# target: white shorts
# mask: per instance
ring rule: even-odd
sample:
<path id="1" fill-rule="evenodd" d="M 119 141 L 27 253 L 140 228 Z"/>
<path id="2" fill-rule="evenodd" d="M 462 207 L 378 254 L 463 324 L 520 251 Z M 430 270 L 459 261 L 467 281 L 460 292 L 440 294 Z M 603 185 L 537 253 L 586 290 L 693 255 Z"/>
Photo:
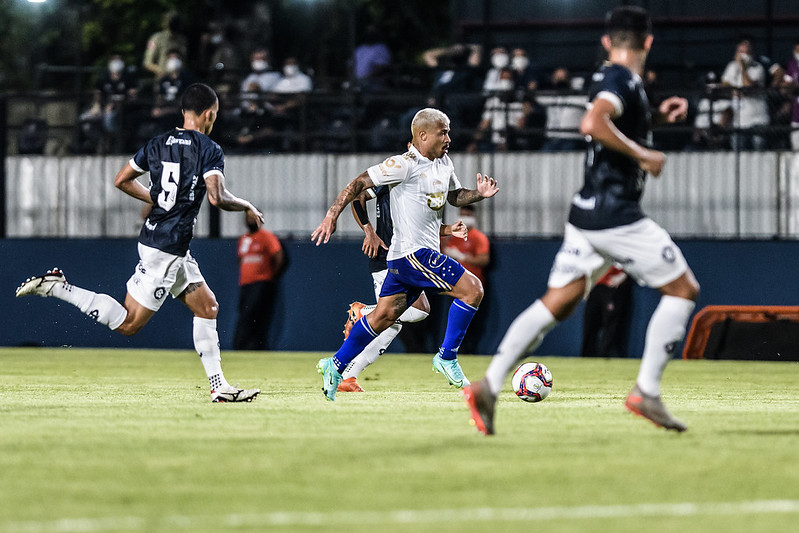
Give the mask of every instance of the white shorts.
<path id="1" fill-rule="evenodd" d="M 372 272 L 373 283 L 376 299 L 375 301 L 379 300 L 379 296 L 384 282 L 386 278 L 388 271 L 387 269 L 375 272 Z"/>
<path id="2" fill-rule="evenodd" d="M 548 282 L 548 287 L 561 288 L 578 279 L 585 277 L 587 281 L 587 292 L 612 263 L 617 263 L 636 281 L 641 285 L 657 288 L 661 287 L 677 279 L 688 270 L 688 265 L 681 251 L 673 241 L 667 232 L 651 219 L 645 218 L 628 225 L 600 230 L 584 230 L 567 223 L 565 229 L 563 242 L 555 258 Z"/>
<path id="3" fill-rule="evenodd" d="M 173 298 L 178 297 L 191 283 L 201 283 L 205 281 L 194 258 L 188 252 L 182 257 L 166 253 L 157 249 L 138 243 L 138 251 L 140 260 L 127 283 L 127 292 L 141 305 L 153 311 L 158 311 L 164 301 L 167 291 L 171 294 Z"/>

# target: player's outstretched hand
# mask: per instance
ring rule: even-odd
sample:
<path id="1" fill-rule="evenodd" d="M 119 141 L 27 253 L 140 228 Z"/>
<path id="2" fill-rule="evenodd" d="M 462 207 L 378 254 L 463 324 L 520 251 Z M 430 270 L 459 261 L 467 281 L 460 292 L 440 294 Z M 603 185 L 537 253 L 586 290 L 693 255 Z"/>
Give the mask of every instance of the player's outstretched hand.
<path id="1" fill-rule="evenodd" d="M 464 240 L 468 240 L 468 227 L 464 224 L 462 220 L 460 220 L 451 226 L 451 232 L 452 236 L 460 238 Z"/>
<path id="2" fill-rule="evenodd" d="M 336 229 L 336 220 L 331 217 L 326 216 L 318 227 L 314 231 L 311 236 L 311 240 L 316 242 L 316 245 L 326 244 Z"/>
<path id="3" fill-rule="evenodd" d="M 668 123 L 673 123 L 683 121 L 686 119 L 688 111 L 688 104 L 687 99 L 675 96 L 665 99 L 660 105 L 658 110 Z"/>
<path id="4" fill-rule="evenodd" d="M 375 258 L 377 255 L 380 248 L 387 250 L 389 249 L 375 232 L 370 232 L 365 235 L 362 247 L 364 254 L 371 258 Z"/>
<path id="5" fill-rule="evenodd" d="M 499 190 L 496 180 L 488 176 L 484 176 L 478 172 L 477 177 L 477 189 L 483 198 L 488 198 L 494 196 Z"/>
<path id="6" fill-rule="evenodd" d="M 255 218 L 258 228 L 262 227 L 264 223 L 264 217 L 262 213 L 254 207 L 252 205 L 248 210 L 251 215 Z"/>

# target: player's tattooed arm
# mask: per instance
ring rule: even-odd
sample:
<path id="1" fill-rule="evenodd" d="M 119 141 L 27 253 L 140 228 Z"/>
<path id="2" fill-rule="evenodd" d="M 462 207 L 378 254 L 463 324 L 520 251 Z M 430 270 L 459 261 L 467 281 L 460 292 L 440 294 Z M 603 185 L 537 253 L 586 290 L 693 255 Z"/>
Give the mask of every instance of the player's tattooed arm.
<path id="1" fill-rule="evenodd" d="M 462 188 L 449 192 L 447 199 L 450 204 L 456 207 L 460 207 L 466 205 L 494 196 L 499 190 L 496 180 L 488 176 L 484 176 L 479 173 L 477 175 L 477 189 L 474 190 Z"/>
<path id="2" fill-rule="evenodd" d="M 330 237 L 335 231 L 338 218 L 345 207 L 363 191 L 375 185 L 372 181 L 367 172 L 364 172 L 348 184 L 339 194 L 333 204 L 328 210 L 326 215 L 321 224 L 312 232 L 311 240 L 316 242 L 317 246 L 323 243 L 327 243 Z"/>

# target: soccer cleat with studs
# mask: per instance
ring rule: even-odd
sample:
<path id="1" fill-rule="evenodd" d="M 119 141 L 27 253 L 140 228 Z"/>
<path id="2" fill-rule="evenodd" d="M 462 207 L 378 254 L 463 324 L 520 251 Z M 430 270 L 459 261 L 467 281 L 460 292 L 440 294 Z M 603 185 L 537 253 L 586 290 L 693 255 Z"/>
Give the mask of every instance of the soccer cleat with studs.
<path id="1" fill-rule="evenodd" d="M 641 416 L 649 420 L 658 427 L 662 427 L 668 430 L 674 430 L 678 432 L 683 432 L 687 430 L 687 426 L 679 420 L 672 417 L 661 400 L 660 396 L 651 396 L 642 392 L 636 383 L 630 392 L 625 403 L 625 407 L 634 414 Z"/>
<path id="2" fill-rule="evenodd" d="M 252 402 L 260 394 L 260 389 L 240 389 L 229 385 L 216 390 L 211 390 L 212 403 L 250 402 Z"/>
<path id="3" fill-rule="evenodd" d="M 359 385 L 355 377 L 351 377 L 346 379 L 345 379 L 338 385 L 337 390 L 339 392 L 365 392 L 363 388 Z"/>
<path id="4" fill-rule="evenodd" d="M 30 277 L 17 288 L 15 292 L 16 297 L 35 295 L 45 297 L 49 296 L 54 286 L 61 283 L 67 283 L 64 274 L 59 268 L 55 267 L 44 274 L 40 276 Z"/>
<path id="5" fill-rule="evenodd" d="M 328 401 L 335 401 L 336 393 L 343 378 L 336 367 L 332 357 L 319 360 L 316 367 L 318 372 L 323 376 L 323 385 L 322 390 L 325 396 Z"/>
<path id="6" fill-rule="evenodd" d="M 497 398 L 490 391 L 487 380 L 484 378 L 478 382 L 473 383 L 463 388 L 462 392 L 466 403 L 469 408 L 471 417 L 471 422 L 479 432 L 485 435 L 492 435 L 495 433 L 493 420 L 494 420 L 495 407 Z"/>
<path id="7" fill-rule="evenodd" d="M 345 323 L 343 331 L 344 339 L 346 340 L 353 326 L 363 315 L 362 311 L 366 307 L 365 304 L 356 301 L 351 303 L 347 312 L 347 320 Z"/>
<path id="8" fill-rule="evenodd" d="M 459 364 L 457 359 L 449 360 L 441 358 L 439 354 L 436 354 L 433 359 L 433 371 L 443 374 L 447 379 L 450 385 L 460 389 L 471 384 L 465 376 Z"/>

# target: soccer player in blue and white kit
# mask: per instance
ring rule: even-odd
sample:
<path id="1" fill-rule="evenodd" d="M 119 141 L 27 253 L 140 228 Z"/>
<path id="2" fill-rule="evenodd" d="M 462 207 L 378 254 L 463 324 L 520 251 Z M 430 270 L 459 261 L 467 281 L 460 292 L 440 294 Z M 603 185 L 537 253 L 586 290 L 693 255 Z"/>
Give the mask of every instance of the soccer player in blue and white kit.
<path id="1" fill-rule="evenodd" d="M 664 153 L 648 148 L 652 116 L 641 78 L 646 58 L 652 44 L 651 23 L 646 10 L 625 5 L 608 13 L 602 44 L 609 54 L 609 60 L 593 75 L 588 109 L 581 123 L 581 132 L 590 139 L 586 157 L 584 186 L 573 199 L 562 245 L 554 260 L 546 293 L 518 316 L 508 329 L 482 380 L 463 390 L 475 427 L 484 434 L 493 434 L 495 405 L 505 379 L 518 360 L 538 346 L 548 332 L 559 322 L 567 318 L 600 275 L 615 261 L 640 284 L 657 289 L 663 295 L 649 323 L 639 374 L 625 405 L 631 411 L 647 418 L 658 426 L 678 431 L 687 429 L 684 424 L 670 415 L 660 399 L 661 376 L 678 342 L 683 339 L 687 322 L 693 310 L 699 287 L 681 252 L 664 229 L 643 214 L 640 205 L 646 174 L 659 175 L 665 162 Z M 655 119 L 668 122 L 684 120 L 687 110 L 687 100 L 673 96 L 661 102 Z"/>
<path id="2" fill-rule="evenodd" d="M 118 173 L 114 185 L 127 194 L 152 206 L 140 232 L 138 242 L 139 262 L 127 283 L 127 294 L 123 306 L 110 296 L 77 287 L 67 282 L 63 273 L 57 269 L 29 279 L 17 289 L 16 296 L 35 295 L 58 298 L 74 305 L 98 322 L 125 335 L 134 335 L 143 327 L 162 305 L 168 292 L 193 311 L 193 339 L 210 383 L 212 402 L 233 402 L 252 401 L 260 393 L 260 389 L 239 389 L 228 384 L 222 371 L 216 320 L 219 305 L 189 251 L 196 217 L 207 192 L 211 204 L 221 209 L 231 211 L 249 211 L 261 226 L 264 217 L 251 203 L 235 196 L 226 188 L 224 176 L 224 155 L 219 145 L 207 136 L 211 131 L 220 108 L 216 92 L 207 85 L 195 84 L 188 87 L 182 97 L 183 125 L 149 140 Z M 150 173 L 151 186 L 147 188 L 136 179 L 146 172 Z"/>
<path id="3" fill-rule="evenodd" d="M 344 343 L 333 357 L 320 360 L 317 369 L 323 376 L 323 389 L 327 399 L 333 401 L 344 370 L 352 359 L 383 331 L 390 327 L 425 289 L 453 296 L 455 300 L 450 308 L 444 341 L 433 359 L 433 368 L 447 376 L 449 383 L 459 388 L 469 384 L 457 360 L 457 351 L 465 333 L 482 299 L 483 289 L 481 282 L 454 260 L 440 253 L 439 235 L 445 201 L 457 207 L 476 202 L 495 195 L 499 190 L 494 179 L 477 173 L 477 190 L 462 188 L 448 154 L 450 139 L 449 118 L 439 110 L 427 108 L 417 112 L 412 122 L 412 145 L 405 154 L 390 157 L 378 165 L 372 166 L 355 179 L 341 192 L 312 236 L 317 245 L 328 242 L 343 209 L 364 190 L 374 186 L 389 185 L 394 232 L 387 256 L 388 272 L 375 310 L 355 323 Z"/>

